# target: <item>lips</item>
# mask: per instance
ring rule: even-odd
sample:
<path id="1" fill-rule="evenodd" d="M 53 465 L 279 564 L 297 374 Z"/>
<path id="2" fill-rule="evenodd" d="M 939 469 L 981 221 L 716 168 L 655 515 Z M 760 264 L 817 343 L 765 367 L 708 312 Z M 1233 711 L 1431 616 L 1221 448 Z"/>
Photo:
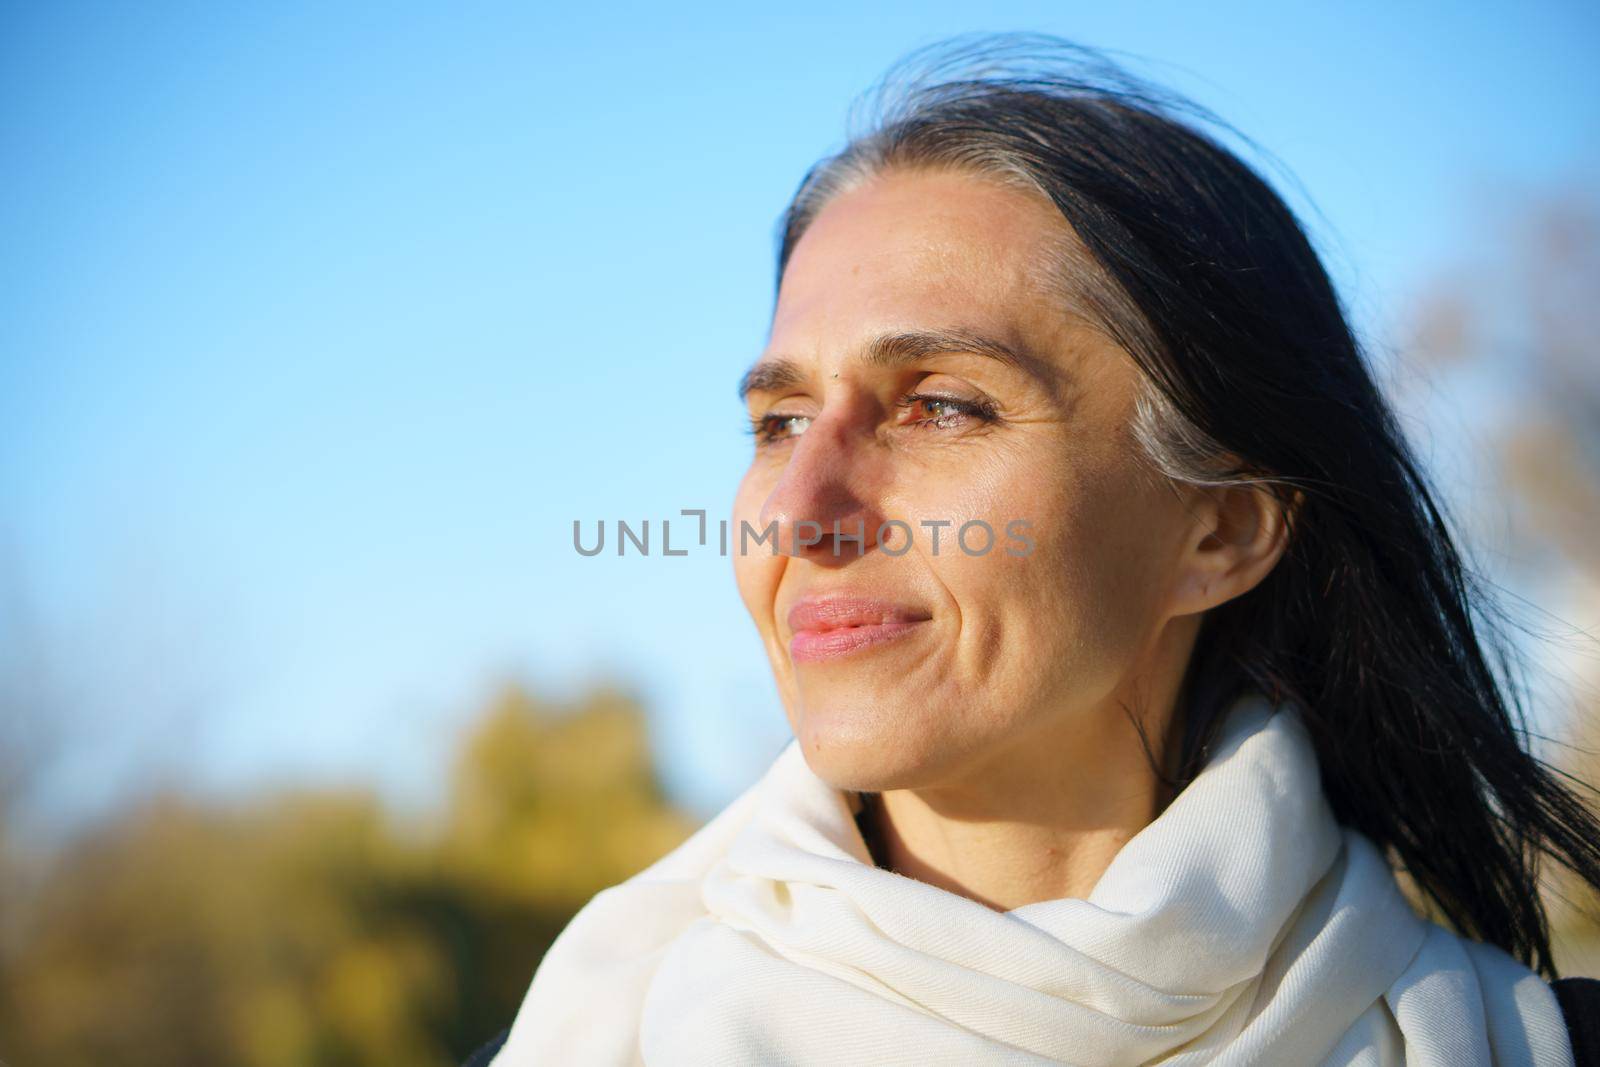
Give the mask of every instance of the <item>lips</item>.
<path id="1" fill-rule="evenodd" d="M 797 663 L 825 661 L 865 650 L 905 637 L 931 618 L 929 612 L 906 605 L 855 596 L 837 594 L 805 598 L 795 604 L 788 613 L 791 658 Z"/>

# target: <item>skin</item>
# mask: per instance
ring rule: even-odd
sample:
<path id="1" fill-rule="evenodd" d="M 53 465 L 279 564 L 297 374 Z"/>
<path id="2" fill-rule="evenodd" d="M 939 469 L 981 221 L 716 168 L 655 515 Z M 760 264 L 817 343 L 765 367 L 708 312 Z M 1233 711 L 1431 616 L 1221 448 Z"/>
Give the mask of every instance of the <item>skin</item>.
<path id="1" fill-rule="evenodd" d="M 798 243 L 785 272 L 766 350 L 757 362 L 746 406 L 762 428 L 732 516 L 758 529 L 775 520 L 785 532 L 777 554 L 760 545 L 733 552 L 738 588 L 763 640 L 792 729 L 812 770 L 837 788 L 882 794 L 872 806 L 889 868 L 1005 911 L 1040 900 L 1087 896 L 1116 853 L 1168 800 L 1125 709 L 1143 722 L 1158 758 L 1171 766 L 1178 694 L 1203 612 L 1256 586 L 1282 554 L 1284 522 L 1266 494 L 1245 488 L 1201 489 L 1172 484 L 1150 470 L 1129 430 L 1139 374 L 1131 359 L 1049 287 L 1043 267 L 1055 243 L 1077 239 L 1047 199 L 982 177 L 958 172 L 891 170 L 833 198 Z M 800 598 L 841 592 L 906 604 L 927 618 L 901 638 L 818 663 L 793 658 L 787 612 Z M 874 337 L 930 329 L 998 340 L 1021 358 L 1015 366 L 973 350 L 928 353 L 893 363 L 866 358 Z M 997 532 L 996 548 L 981 557 L 952 549 L 954 528 L 980 518 Z M 789 534 L 800 519 L 868 534 L 860 546 L 825 535 L 812 546 Z M 1026 519 L 1031 552 L 1010 555 L 1007 522 Z M 909 523 L 911 547 L 898 530 L 880 544 L 877 529 L 889 517 Z M 921 521 L 951 519 L 936 555 Z"/>

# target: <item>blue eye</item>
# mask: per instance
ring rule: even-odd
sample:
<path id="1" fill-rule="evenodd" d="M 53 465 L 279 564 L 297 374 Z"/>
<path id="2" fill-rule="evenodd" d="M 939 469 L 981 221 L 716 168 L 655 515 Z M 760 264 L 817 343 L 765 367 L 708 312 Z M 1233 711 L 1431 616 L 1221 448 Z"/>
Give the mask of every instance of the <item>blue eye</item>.
<path id="1" fill-rule="evenodd" d="M 757 439 L 758 444 L 767 444 L 796 437 L 804 433 L 811 421 L 811 416 L 775 413 L 752 417 L 750 431 Z"/>
<path id="2" fill-rule="evenodd" d="M 900 405 L 909 412 L 909 425 L 940 428 L 953 428 L 970 419 L 980 422 L 993 422 L 997 415 L 991 403 L 946 396 L 912 393 L 901 398 Z"/>
<path id="3" fill-rule="evenodd" d="M 998 421 L 998 414 L 993 403 L 987 400 L 974 400 L 949 396 L 911 393 L 898 398 L 897 406 L 904 414 L 900 424 L 918 428 L 953 429 L 973 423 L 989 424 Z M 791 413 L 772 412 L 751 417 L 748 432 L 756 438 L 758 447 L 776 444 L 796 438 L 806 432 L 814 416 Z"/>

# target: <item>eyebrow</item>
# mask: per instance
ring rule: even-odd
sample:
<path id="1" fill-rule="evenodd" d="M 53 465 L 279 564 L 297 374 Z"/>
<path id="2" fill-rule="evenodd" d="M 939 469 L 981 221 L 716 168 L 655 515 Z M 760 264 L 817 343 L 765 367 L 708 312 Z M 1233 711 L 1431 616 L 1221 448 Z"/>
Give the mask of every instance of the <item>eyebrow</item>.
<path id="1" fill-rule="evenodd" d="M 936 355 L 966 353 L 984 356 L 1018 369 L 1036 372 L 1033 362 L 1002 342 L 973 332 L 956 329 L 902 331 L 876 336 L 861 349 L 859 359 L 864 365 L 883 368 L 902 367 Z M 741 377 L 738 388 L 740 400 L 744 401 L 750 392 L 772 392 L 802 384 L 806 376 L 799 364 L 788 358 L 776 357 L 759 361 Z"/>

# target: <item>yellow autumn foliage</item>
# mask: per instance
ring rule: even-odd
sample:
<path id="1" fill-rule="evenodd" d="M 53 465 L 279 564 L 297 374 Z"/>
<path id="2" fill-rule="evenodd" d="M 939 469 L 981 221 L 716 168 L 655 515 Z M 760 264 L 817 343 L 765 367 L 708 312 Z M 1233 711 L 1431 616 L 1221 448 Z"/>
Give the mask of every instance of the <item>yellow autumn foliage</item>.
<path id="1" fill-rule="evenodd" d="M 43 860 L 10 855 L 6 883 L 27 888 L 6 894 L 8 936 L 0 944 L 0 1061 L 14 1067 L 372 1065 L 431 1067 L 455 1063 L 510 1021 L 544 950 L 574 911 L 595 892 L 636 872 L 683 840 L 695 824 L 667 802 L 656 780 L 644 717 L 636 704 L 617 692 L 598 691 L 569 709 L 549 706 L 514 686 L 495 699 L 461 744 L 446 810 L 421 826 L 400 821 L 368 790 L 299 791 L 224 804 L 175 795 L 151 797 Z"/>

